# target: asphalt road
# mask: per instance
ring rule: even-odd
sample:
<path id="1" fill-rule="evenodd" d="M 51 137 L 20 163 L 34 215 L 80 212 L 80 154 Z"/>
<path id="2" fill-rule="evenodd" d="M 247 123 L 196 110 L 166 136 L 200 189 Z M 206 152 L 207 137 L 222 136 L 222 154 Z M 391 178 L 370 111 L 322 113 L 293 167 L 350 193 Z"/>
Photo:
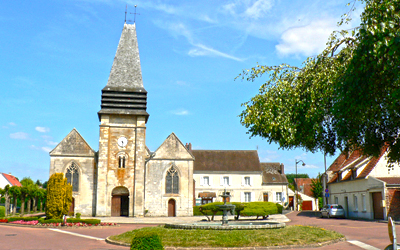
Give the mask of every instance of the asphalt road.
<path id="1" fill-rule="evenodd" d="M 290 225 L 305 225 L 316 226 L 331 230 L 333 230 L 345 235 L 347 241 L 334 244 L 318 248 L 322 250 L 345 249 L 383 249 L 392 242 L 389 240 L 387 223 L 371 221 L 350 220 L 350 219 L 321 218 L 314 212 L 293 212 L 285 215 L 292 221 L 285 224 Z M 357 244 L 360 242 L 369 245 L 363 248 L 349 242 L 353 242 Z M 397 239 L 400 239 L 400 227 L 396 225 Z"/>
<path id="2" fill-rule="evenodd" d="M 147 224 L 121 224 L 117 227 L 91 228 L 73 228 L 56 230 L 45 228 L 35 228 L 11 226 L 0 224 L 0 249 L 126 249 L 130 248 L 108 244 L 103 240 L 108 236 L 122 233 L 131 230 L 147 226 L 155 226 Z M 347 241 L 333 244 L 313 249 L 329 250 L 338 249 L 383 249 L 390 243 L 388 235 L 387 223 L 351 220 L 347 219 L 334 219 L 320 218 L 309 212 L 293 212 L 286 215 L 291 221 L 286 225 L 311 225 L 337 231 L 345 235 Z M 400 234 L 397 234 L 397 238 L 400 239 Z M 396 227 L 398 233 L 400 228 Z"/>

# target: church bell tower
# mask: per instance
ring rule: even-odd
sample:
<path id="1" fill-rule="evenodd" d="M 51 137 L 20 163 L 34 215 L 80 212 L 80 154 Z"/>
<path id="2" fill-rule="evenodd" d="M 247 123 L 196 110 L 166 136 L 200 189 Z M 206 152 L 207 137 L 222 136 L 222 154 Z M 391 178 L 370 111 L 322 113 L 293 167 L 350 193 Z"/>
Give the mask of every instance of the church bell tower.
<path id="1" fill-rule="evenodd" d="M 147 92 L 144 88 L 143 84 L 135 24 L 125 24 L 123 29 L 107 84 L 102 90 L 101 109 L 98 113 L 100 128 L 98 161 L 97 178 L 96 211 L 96 216 L 144 216 L 144 171 L 146 152 L 145 138 L 147 121 L 149 116 L 147 112 Z"/>

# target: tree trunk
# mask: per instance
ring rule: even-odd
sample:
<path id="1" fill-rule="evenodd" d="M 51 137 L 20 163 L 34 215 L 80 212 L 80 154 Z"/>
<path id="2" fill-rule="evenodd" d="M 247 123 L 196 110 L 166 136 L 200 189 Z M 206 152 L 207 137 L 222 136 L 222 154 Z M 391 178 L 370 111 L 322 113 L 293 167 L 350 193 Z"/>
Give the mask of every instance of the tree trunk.
<path id="1" fill-rule="evenodd" d="M 8 193 L 6 193 L 5 196 L 5 207 L 6 211 L 5 212 L 5 216 L 8 216 L 10 211 L 9 212 L 10 206 L 10 197 Z"/>
<path id="2" fill-rule="evenodd" d="M 35 214 L 37 211 L 37 203 L 38 199 L 39 198 L 35 197 L 33 199 L 33 210 Z"/>
<path id="3" fill-rule="evenodd" d="M 28 200 L 27 209 L 28 210 L 27 213 L 30 214 L 31 210 L 31 200 L 32 200 L 29 196 Z"/>
<path id="4" fill-rule="evenodd" d="M 17 197 L 15 196 L 13 196 L 13 211 L 12 212 L 13 216 L 15 216 L 17 207 Z"/>
<path id="5" fill-rule="evenodd" d="M 21 209 L 20 214 L 21 216 L 24 215 L 25 207 L 25 195 L 21 195 Z"/>

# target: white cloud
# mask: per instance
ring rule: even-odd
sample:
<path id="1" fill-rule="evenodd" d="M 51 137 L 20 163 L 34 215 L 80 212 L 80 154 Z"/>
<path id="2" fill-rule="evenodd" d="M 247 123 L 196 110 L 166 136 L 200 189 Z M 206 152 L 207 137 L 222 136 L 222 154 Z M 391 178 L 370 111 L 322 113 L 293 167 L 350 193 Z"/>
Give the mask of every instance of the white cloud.
<path id="1" fill-rule="evenodd" d="M 16 126 L 16 123 L 12 122 L 9 122 L 8 125 L 11 126 Z"/>
<path id="2" fill-rule="evenodd" d="M 259 150 L 260 162 L 273 162 L 282 157 L 281 156 L 278 152 L 279 151 L 265 150 Z"/>
<path id="3" fill-rule="evenodd" d="M 302 27 L 291 28 L 286 31 L 282 34 L 280 43 L 277 45 L 275 47 L 279 55 L 282 56 L 294 55 L 311 56 L 318 54 L 325 48 L 329 35 L 337 28 L 335 20 L 317 20 L 319 21 L 314 21 L 307 25 Z"/>
<path id="4" fill-rule="evenodd" d="M 48 141 L 44 141 L 49 145 L 55 146 L 58 145 L 58 142 Z"/>
<path id="5" fill-rule="evenodd" d="M 53 149 L 52 148 L 46 147 L 41 147 L 41 150 L 48 153 L 49 152 Z"/>
<path id="6" fill-rule="evenodd" d="M 219 51 L 212 48 L 210 48 L 202 44 L 197 44 L 193 46 L 195 46 L 198 48 L 191 49 L 188 53 L 189 56 L 212 56 L 223 57 L 229 59 L 231 59 L 237 61 L 241 61 L 245 60 L 225 53 Z"/>
<path id="7" fill-rule="evenodd" d="M 24 140 L 28 139 L 29 135 L 27 133 L 21 132 L 18 132 L 10 134 L 10 138 L 15 139 L 19 139 Z"/>
<path id="8" fill-rule="evenodd" d="M 39 126 L 34 129 L 37 131 L 43 133 L 49 132 L 51 130 L 49 128 L 45 127 L 39 127 Z"/>
<path id="9" fill-rule="evenodd" d="M 245 10 L 244 15 L 247 17 L 254 19 L 258 19 L 264 15 L 273 7 L 274 1 L 272 0 L 256 0 L 251 6 Z"/>
<path id="10" fill-rule="evenodd" d="M 184 115 L 188 115 L 190 114 L 188 110 L 181 109 L 177 109 L 179 110 L 174 110 L 169 112 L 175 115 L 180 115 L 180 116 Z"/>

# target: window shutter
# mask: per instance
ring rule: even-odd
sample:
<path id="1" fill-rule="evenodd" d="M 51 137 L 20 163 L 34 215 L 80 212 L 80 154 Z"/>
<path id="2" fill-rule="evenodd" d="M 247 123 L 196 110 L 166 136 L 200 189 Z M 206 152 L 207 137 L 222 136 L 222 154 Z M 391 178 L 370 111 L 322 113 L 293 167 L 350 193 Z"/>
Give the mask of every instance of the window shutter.
<path id="1" fill-rule="evenodd" d="M 223 182 L 223 176 L 220 176 L 220 184 L 222 187 L 224 183 Z"/>
<path id="2" fill-rule="evenodd" d="M 272 192 L 273 196 L 272 194 L 272 201 L 275 202 L 276 202 L 276 192 Z"/>
<path id="3" fill-rule="evenodd" d="M 284 192 L 282 192 L 282 200 L 283 202 L 287 202 L 287 200 L 286 193 Z"/>
<path id="4" fill-rule="evenodd" d="M 202 176 L 200 176 L 200 186 L 204 186 L 204 177 Z"/>
<path id="5" fill-rule="evenodd" d="M 242 176 L 242 181 L 241 185 L 244 186 L 245 184 L 245 178 L 246 177 Z"/>
<path id="6" fill-rule="evenodd" d="M 255 192 L 251 192 L 251 201 L 250 199 L 251 202 L 256 201 L 255 198 Z"/>
<path id="7" fill-rule="evenodd" d="M 244 196 L 244 192 L 241 192 L 241 202 L 245 202 Z"/>
<path id="8" fill-rule="evenodd" d="M 213 180 L 213 176 L 209 176 L 209 186 L 212 186 L 213 185 L 213 181 L 211 180 Z"/>
<path id="9" fill-rule="evenodd" d="M 250 186 L 253 186 L 253 176 L 248 177 L 250 178 Z"/>
<path id="10" fill-rule="evenodd" d="M 228 176 L 228 186 L 231 186 L 231 176 Z"/>

